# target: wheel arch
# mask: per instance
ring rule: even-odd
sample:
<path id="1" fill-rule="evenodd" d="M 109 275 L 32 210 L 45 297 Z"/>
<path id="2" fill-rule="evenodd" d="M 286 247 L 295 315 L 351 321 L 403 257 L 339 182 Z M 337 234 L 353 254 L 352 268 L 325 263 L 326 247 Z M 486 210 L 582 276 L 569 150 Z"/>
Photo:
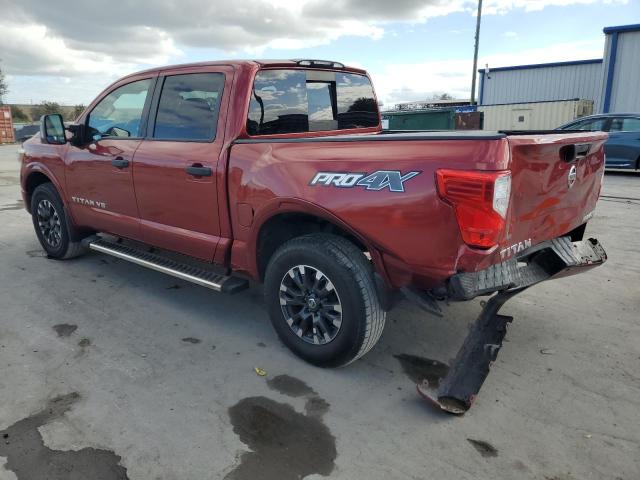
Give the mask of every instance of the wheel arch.
<path id="1" fill-rule="evenodd" d="M 31 200 L 33 193 L 38 186 L 45 183 L 52 183 L 60 196 L 64 205 L 66 202 L 61 186 L 56 177 L 47 168 L 40 164 L 32 165 L 34 164 L 28 166 L 23 176 L 22 188 L 24 193 L 25 206 L 28 212 L 31 213 Z"/>
<path id="2" fill-rule="evenodd" d="M 363 252 L 368 252 L 371 257 L 376 271 L 386 280 L 386 276 L 383 266 L 380 252 L 372 243 L 336 216 L 320 207 L 300 200 L 278 202 L 278 208 L 261 215 L 254 230 L 255 234 L 253 241 L 255 246 L 254 257 L 259 278 L 262 282 L 269 261 L 279 246 L 292 239 L 312 233 L 331 233 L 347 239 L 357 246 Z"/>

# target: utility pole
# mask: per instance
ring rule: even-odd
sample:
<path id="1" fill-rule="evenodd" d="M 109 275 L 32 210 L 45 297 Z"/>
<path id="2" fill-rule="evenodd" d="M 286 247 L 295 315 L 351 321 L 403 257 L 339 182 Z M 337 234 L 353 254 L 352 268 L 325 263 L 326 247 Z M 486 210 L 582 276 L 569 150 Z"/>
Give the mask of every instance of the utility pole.
<path id="1" fill-rule="evenodd" d="M 478 0 L 478 4 L 477 19 L 475 37 L 474 56 L 472 77 L 471 98 L 470 102 L 472 106 L 475 104 L 476 82 L 479 41 L 482 7 L 482 0 Z"/>

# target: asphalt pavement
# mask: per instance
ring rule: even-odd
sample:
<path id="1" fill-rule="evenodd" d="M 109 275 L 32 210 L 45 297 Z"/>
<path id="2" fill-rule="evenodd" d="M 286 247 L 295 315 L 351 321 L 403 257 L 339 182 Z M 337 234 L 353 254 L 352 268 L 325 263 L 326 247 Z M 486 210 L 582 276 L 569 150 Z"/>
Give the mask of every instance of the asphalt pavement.
<path id="1" fill-rule="evenodd" d="M 502 311 L 515 317 L 504 346 L 473 408 L 463 418 L 438 413 L 416 394 L 414 378 L 441 375 L 480 308 L 479 301 L 450 305 L 444 318 L 431 317 L 406 301 L 390 313 L 381 341 L 366 357 L 343 369 L 327 370 L 309 366 L 292 355 L 278 340 L 267 318 L 259 285 L 230 297 L 95 252 L 67 262 L 45 258 L 20 199 L 16 145 L 0 147 L 0 479 L 30 480 L 195 479 L 317 479 L 325 476 L 338 479 L 613 479 L 638 480 L 640 474 L 640 175 L 606 174 L 603 196 L 586 234 L 600 239 L 610 258 L 605 265 L 584 274 L 538 285 L 510 301 Z"/>

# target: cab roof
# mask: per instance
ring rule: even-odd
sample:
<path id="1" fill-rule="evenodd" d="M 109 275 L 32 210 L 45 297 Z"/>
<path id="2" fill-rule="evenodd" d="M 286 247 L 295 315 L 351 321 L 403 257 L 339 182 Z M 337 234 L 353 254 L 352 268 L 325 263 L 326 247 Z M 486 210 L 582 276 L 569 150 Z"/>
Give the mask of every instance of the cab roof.
<path id="1" fill-rule="evenodd" d="M 246 66 L 262 68 L 274 68 L 278 67 L 285 68 L 299 68 L 340 70 L 363 74 L 367 72 L 359 68 L 346 66 L 341 63 L 327 60 L 305 59 L 264 59 L 242 60 L 227 60 L 209 61 L 170 65 L 162 66 L 144 70 L 133 73 L 125 77 L 133 76 L 148 73 L 159 72 L 172 69 L 181 68 L 187 68 L 213 66 L 219 65 L 236 66 Z"/>

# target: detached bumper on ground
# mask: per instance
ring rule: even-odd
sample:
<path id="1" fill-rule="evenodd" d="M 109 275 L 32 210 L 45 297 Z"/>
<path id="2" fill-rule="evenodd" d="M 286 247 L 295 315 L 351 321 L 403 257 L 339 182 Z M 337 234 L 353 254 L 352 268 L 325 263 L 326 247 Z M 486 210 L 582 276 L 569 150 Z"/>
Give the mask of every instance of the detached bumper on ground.
<path id="1" fill-rule="evenodd" d="M 577 274 L 604 263 L 607 258 L 605 251 L 596 239 L 574 242 L 568 237 L 560 237 L 530 248 L 519 257 L 477 272 L 457 274 L 450 279 L 449 287 L 450 297 L 459 300 L 468 300 L 480 295 L 487 295 L 497 291 L 489 300 L 472 326 L 447 375 L 436 386 L 425 383 L 417 385 L 419 393 L 428 400 L 447 412 L 461 414 L 469 409 L 487 376 L 492 362 L 496 359 L 506 332 L 506 326 L 514 318 L 497 314 L 506 301 L 531 286 L 546 280 Z"/>

